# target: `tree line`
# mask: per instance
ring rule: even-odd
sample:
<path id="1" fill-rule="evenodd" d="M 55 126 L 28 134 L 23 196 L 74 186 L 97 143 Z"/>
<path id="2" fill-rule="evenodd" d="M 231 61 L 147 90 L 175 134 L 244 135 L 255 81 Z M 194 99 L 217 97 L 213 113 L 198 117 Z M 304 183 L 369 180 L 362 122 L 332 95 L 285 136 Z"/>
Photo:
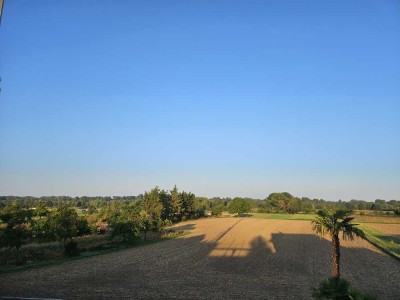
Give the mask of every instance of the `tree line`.
<path id="1" fill-rule="evenodd" d="M 400 200 L 388 200 L 377 199 L 373 202 L 352 199 L 348 201 L 329 201 L 321 199 L 294 196 L 286 192 L 281 193 L 271 193 L 264 199 L 257 199 L 246 197 L 227 198 L 213 197 L 211 198 L 194 196 L 194 200 L 190 209 L 199 211 L 204 210 L 213 210 L 213 208 L 228 210 L 228 206 L 231 201 L 238 198 L 243 199 L 249 202 L 253 211 L 257 210 L 260 212 L 272 212 L 289 213 L 306 212 L 304 213 L 315 212 L 324 208 L 337 209 L 360 210 L 393 211 L 400 211 Z M 37 207 L 38 202 L 43 204 L 49 209 L 62 207 L 64 206 L 75 207 L 92 212 L 98 209 L 104 209 L 114 202 L 127 204 L 132 203 L 139 203 L 143 200 L 144 194 L 140 194 L 136 196 L 96 196 L 92 197 L 86 196 L 77 197 L 63 196 L 44 196 L 40 197 L 26 196 L 22 197 L 18 196 L 0 196 L 0 209 L 8 203 L 13 203 L 19 207 L 28 209 Z M 169 194 L 165 191 L 160 191 L 165 202 L 166 199 L 164 193 Z"/>
<path id="2" fill-rule="evenodd" d="M 172 190 L 168 191 L 156 187 L 139 197 L 130 198 L 126 197 L 115 199 L 90 199 L 82 197 L 78 199 L 69 197 L 55 199 L 57 206 L 49 205 L 50 199 L 41 197 L 34 199 L 24 197 L 8 199 L 1 202 L 0 215 L 0 248 L 14 249 L 18 252 L 24 244 L 57 241 L 63 244 L 65 256 L 71 256 L 79 254 L 78 246 L 75 237 L 97 233 L 98 223 L 106 223 L 112 239 L 117 239 L 123 242 L 134 242 L 146 238 L 148 232 L 160 232 L 164 227 L 176 222 L 203 217 L 205 210 L 198 205 L 199 201 L 193 193 L 184 191 L 180 192 L 176 186 Z M 57 202 L 61 200 L 61 204 Z"/>
<path id="3" fill-rule="evenodd" d="M 218 216 L 227 211 L 232 214 L 242 214 L 250 212 L 281 213 L 313 213 L 324 209 L 337 210 L 362 210 L 391 211 L 400 216 L 400 201 L 394 200 L 388 201 L 377 199 L 374 203 L 360 200 L 342 201 L 333 202 L 320 199 L 298 198 L 286 192 L 269 194 L 264 200 L 248 198 L 215 198 L 197 197 L 192 192 L 181 191 L 175 186 L 170 190 L 163 190 L 156 186 L 151 190 L 137 196 L 99 197 L 74 197 L 62 196 L 30 197 L 0 196 L 0 248 L 15 249 L 17 255 L 23 244 L 49 242 L 58 241 L 63 247 L 65 256 L 72 256 L 80 254 L 76 237 L 83 236 L 97 235 L 102 225 L 106 226 L 110 239 L 124 243 L 134 243 L 141 240 L 146 240 L 150 232 L 158 234 L 167 226 L 177 222 L 204 217 L 207 213 Z"/>

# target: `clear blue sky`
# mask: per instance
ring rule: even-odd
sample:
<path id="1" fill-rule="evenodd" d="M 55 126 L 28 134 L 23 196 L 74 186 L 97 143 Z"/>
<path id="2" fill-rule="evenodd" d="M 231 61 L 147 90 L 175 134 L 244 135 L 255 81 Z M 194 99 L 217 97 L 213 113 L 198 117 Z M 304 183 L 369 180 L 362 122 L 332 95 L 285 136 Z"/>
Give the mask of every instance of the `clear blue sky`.
<path id="1" fill-rule="evenodd" d="M 237 1 L 233 0 L 143 1 L 6 1 L 0 30 L 1 80 L 0 107 L 0 195 L 133 195 L 142 193 L 156 185 L 169 190 L 175 184 L 181 189 L 205 196 L 245 196 L 263 198 L 272 192 L 287 191 L 295 195 L 337 200 L 362 199 L 400 199 L 400 1 L 339 1 Z"/>

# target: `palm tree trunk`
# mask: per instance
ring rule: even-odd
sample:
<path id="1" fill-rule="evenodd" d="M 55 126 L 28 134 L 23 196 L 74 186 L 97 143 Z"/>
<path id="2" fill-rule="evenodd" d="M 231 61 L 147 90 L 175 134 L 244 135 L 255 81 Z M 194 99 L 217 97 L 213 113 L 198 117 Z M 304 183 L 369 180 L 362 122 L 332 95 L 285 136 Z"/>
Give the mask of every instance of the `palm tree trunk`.
<path id="1" fill-rule="evenodd" d="M 337 234 L 332 237 L 332 272 L 333 278 L 338 279 L 340 278 L 340 244 L 339 237 Z"/>

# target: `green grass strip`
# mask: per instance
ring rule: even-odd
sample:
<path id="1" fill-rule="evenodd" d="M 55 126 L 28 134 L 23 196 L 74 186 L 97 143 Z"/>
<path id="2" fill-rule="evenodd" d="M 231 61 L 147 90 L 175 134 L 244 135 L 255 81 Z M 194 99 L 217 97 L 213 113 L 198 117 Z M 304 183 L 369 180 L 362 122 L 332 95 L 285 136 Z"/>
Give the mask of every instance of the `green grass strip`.
<path id="1" fill-rule="evenodd" d="M 121 243 L 112 245 L 105 249 L 89 251 L 82 251 L 79 256 L 70 258 L 54 259 L 49 260 L 37 261 L 25 264 L 18 266 L 13 265 L 9 266 L 0 266 L 0 273 L 9 273 L 21 271 L 34 268 L 46 267 L 47 266 L 58 265 L 68 261 L 75 260 L 85 259 L 91 257 L 107 254 L 113 252 L 119 251 L 132 248 L 144 246 L 168 240 L 174 239 L 179 237 L 184 236 L 190 233 L 189 231 L 185 231 L 163 237 L 151 240 L 147 240 L 135 243 Z"/>
<path id="2" fill-rule="evenodd" d="M 282 214 L 262 213 L 253 213 L 251 217 L 255 218 L 268 219 L 290 220 L 307 220 L 309 221 L 314 219 L 316 215 L 312 214 Z"/>
<path id="3" fill-rule="evenodd" d="M 400 260 L 400 239 L 384 233 L 378 230 L 368 227 L 364 225 L 359 225 L 358 227 L 363 230 L 366 236 L 366 238 L 369 242 L 377 247 L 386 253 Z"/>

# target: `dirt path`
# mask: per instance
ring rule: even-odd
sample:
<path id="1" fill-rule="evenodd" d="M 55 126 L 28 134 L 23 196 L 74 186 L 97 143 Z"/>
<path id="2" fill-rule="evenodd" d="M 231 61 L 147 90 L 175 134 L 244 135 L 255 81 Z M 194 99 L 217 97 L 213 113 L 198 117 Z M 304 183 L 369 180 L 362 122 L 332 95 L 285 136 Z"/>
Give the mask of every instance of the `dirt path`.
<path id="1" fill-rule="evenodd" d="M 0 274 L 0 296 L 38 297 L 72 299 L 157 298 L 204 299 L 310 299 L 310 286 L 316 286 L 321 279 L 330 276 L 330 242 L 324 239 L 320 239 L 312 233 L 309 221 L 300 221 L 225 218 L 190 221 L 176 226 L 193 232 L 181 238 L 95 257 L 89 259 L 73 261 L 60 265 L 10 274 Z M 400 262 L 382 253 L 366 241 L 357 240 L 353 242 L 344 242 L 342 249 L 342 276 L 364 291 L 375 293 L 382 299 L 400 299 Z"/>

